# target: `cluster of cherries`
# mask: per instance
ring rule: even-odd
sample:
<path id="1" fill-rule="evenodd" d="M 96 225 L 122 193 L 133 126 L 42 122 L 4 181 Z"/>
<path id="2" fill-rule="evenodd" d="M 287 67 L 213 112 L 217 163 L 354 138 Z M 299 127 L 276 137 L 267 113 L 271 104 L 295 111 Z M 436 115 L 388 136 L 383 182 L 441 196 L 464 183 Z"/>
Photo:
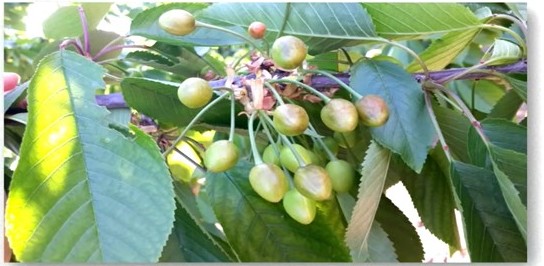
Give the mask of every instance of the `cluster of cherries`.
<path id="1" fill-rule="evenodd" d="M 339 143 L 332 137 L 321 138 L 309 121 L 309 117 L 305 109 L 293 103 L 285 103 L 277 92 L 269 91 L 275 95 L 277 102 L 271 110 L 254 109 L 248 114 L 249 118 L 248 130 L 255 164 L 249 174 L 249 181 L 254 191 L 265 200 L 275 203 L 282 201 L 284 208 L 290 217 L 303 224 L 309 224 L 314 220 L 317 208 L 316 202 L 329 200 L 335 191 L 341 193 L 349 191 L 353 186 L 356 175 L 356 171 L 350 163 L 336 157 Z M 326 126 L 335 132 L 335 136 L 353 134 L 360 121 L 364 126 L 377 127 L 383 125 L 388 119 L 388 106 L 380 96 L 368 95 L 360 98 L 353 102 L 342 98 L 329 98 L 320 93 L 325 104 L 320 113 L 321 119 Z M 284 36 L 276 39 L 270 49 L 270 57 L 276 68 L 286 71 L 293 71 L 301 66 L 306 57 L 307 48 L 303 41 L 293 36 Z M 232 139 L 213 142 L 204 152 L 203 163 L 209 172 L 221 172 L 229 170 L 236 165 L 239 155 L 238 147 L 233 143 Z M 200 108 L 211 105 L 214 92 L 206 80 L 198 78 L 188 78 L 182 82 L 178 89 L 178 96 L 181 103 L 190 108 Z M 195 20 L 192 14 L 184 10 L 175 9 L 165 12 L 159 19 L 159 26 L 168 33 L 177 36 L 190 34 L 198 25 L 207 25 Z M 271 140 L 261 156 L 256 146 L 254 122 L 259 117 L 263 130 Z M 248 29 L 249 35 L 256 39 L 264 38 L 267 26 L 260 22 L 253 22 Z M 306 134 L 313 138 L 314 146 L 312 151 L 293 141 L 292 137 Z M 310 87 L 302 83 L 295 83 L 306 88 Z M 315 94 L 320 92 L 312 90 Z"/>

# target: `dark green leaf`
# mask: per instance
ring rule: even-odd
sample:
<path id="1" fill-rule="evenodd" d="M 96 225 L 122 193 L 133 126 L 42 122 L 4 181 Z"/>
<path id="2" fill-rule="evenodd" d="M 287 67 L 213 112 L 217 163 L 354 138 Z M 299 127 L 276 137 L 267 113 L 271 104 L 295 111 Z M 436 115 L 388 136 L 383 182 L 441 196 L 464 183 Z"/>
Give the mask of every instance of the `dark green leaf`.
<path id="1" fill-rule="evenodd" d="M 386 197 L 382 196 L 375 218 L 386 232 L 393 243 L 400 262 L 422 262 L 424 258 L 424 253 L 422 243 L 414 227 L 405 215 Z"/>
<path id="2" fill-rule="evenodd" d="M 267 261 L 280 262 L 292 262 L 303 261 L 326 262 L 330 261 L 345 262 L 350 260 L 349 253 L 343 242 L 344 227 L 340 211 L 336 201 L 328 201 L 320 204 L 315 220 L 309 225 L 303 225 L 290 218 L 284 210 L 281 203 L 271 203 L 264 200 L 253 191 L 247 178 L 252 164 L 242 159 L 235 168 L 226 172 L 217 174 L 210 174 L 207 178 L 207 191 L 209 199 L 230 243 L 244 262 L 263 262 Z"/>
<path id="3" fill-rule="evenodd" d="M 157 69 L 163 70 L 186 77 L 191 77 L 199 75 L 201 70 L 207 65 L 202 59 L 195 54 L 190 53 L 187 49 L 186 51 L 185 49 L 184 58 L 177 57 L 178 62 L 173 62 L 168 58 L 158 54 L 145 51 L 138 51 L 127 54 L 126 59 L 130 61 L 145 65 L 150 66 Z"/>
<path id="4" fill-rule="evenodd" d="M 420 172 L 435 137 L 435 131 L 425 105 L 421 86 L 404 70 L 399 65 L 386 61 L 362 60 L 352 67 L 351 72 L 350 85 L 363 96 L 373 94 L 381 96 L 387 104 L 389 109 L 389 119 L 383 126 L 370 128 L 372 136 L 378 143 L 401 155 L 404 161 L 416 172 Z"/>
<path id="5" fill-rule="evenodd" d="M 353 210 L 350 221 L 347 228 L 345 241 L 350 249 L 350 253 L 354 262 L 364 262 L 369 260 L 369 236 L 375 217 L 375 213 L 378 207 L 383 190 L 391 157 L 391 152 L 375 143 L 372 143 L 368 149 L 362 165 L 361 175 L 362 174 L 357 197 L 357 202 Z"/>
<path id="6" fill-rule="evenodd" d="M 186 210 L 178 204 L 176 209 L 174 227 L 169 240 L 176 247 L 169 250 L 163 251 L 160 262 L 229 262 L 229 259 L 203 232 Z"/>
<path id="7" fill-rule="evenodd" d="M 473 28 L 481 23 L 470 10 L 460 4 L 452 3 L 364 3 L 376 27 L 376 32 L 382 37 L 400 39 L 411 38 L 423 35 L 461 30 L 465 30 Z"/>
<path id="8" fill-rule="evenodd" d="M 484 133 L 489 139 L 492 144 L 505 149 L 509 149 L 517 152 L 527 154 L 527 128 L 525 127 L 503 119 L 485 119 L 481 123 Z"/>
<path id="9" fill-rule="evenodd" d="M 283 21 L 286 15 L 286 8 L 289 4 L 288 18 L 286 20 L 283 35 L 292 35 L 298 37 L 308 45 L 310 54 L 317 54 L 347 46 L 355 45 L 376 35 L 372 22 L 364 9 L 357 3 L 268 3 L 257 2 L 253 3 L 217 3 L 204 10 L 200 17 L 227 25 L 235 25 L 245 30 L 254 21 L 260 21 L 267 25 L 266 40 L 272 43 L 281 29 Z"/>
<path id="10" fill-rule="evenodd" d="M 515 92 L 525 101 L 527 101 L 527 82 L 512 77 L 506 76 L 506 79 L 510 84 Z"/>
<path id="11" fill-rule="evenodd" d="M 503 87 L 499 85 L 494 82 L 487 80 L 478 80 L 474 81 L 466 80 L 457 80 L 451 83 L 451 88 L 455 90 L 458 94 L 464 101 L 469 108 L 485 113 L 489 113 L 498 101 L 502 98 L 505 93 Z M 473 99 L 473 89 L 474 91 L 474 102 Z"/>
<path id="12" fill-rule="evenodd" d="M 91 30 L 88 37 L 90 42 L 90 54 L 94 56 L 98 54 L 102 49 L 108 45 L 114 46 L 123 45 L 124 43 L 124 38 L 118 38 L 121 36 L 118 34 L 113 32 L 100 30 Z M 93 59 L 95 61 L 100 61 L 117 58 L 121 53 L 123 49 L 116 49 L 109 52 L 105 53 L 98 57 Z M 81 43 L 84 43 L 84 38 L 80 37 Z"/>
<path id="13" fill-rule="evenodd" d="M 52 14 L 44 21 L 43 28 L 44 35 L 48 38 L 53 39 L 60 39 L 66 37 L 77 37 L 83 34 L 83 31 L 79 13 L 77 6 L 66 6 L 60 8 Z M 112 3 L 84 3 L 82 6 L 88 22 L 88 28 L 91 30 L 95 29 L 109 10 Z"/>
<path id="14" fill-rule="evenodd" d="M 496 178 L 491 171 L 471 165 L 459 162 L 453 162 L 451 169 L 451 176 L 463 208 L 462 214 L 466 225 L 466 232 L 468 248 L 470 252 L 470 257 L 473 262 L 499 262 L 503 261 L 514 262 L 523 262 L 527 260 L 527 247 L 523 238 L 518 229 L 515 221 L 507 206 Z"/>
<path id="15" fill-rule="evenodd" d="M 139 78 L 125 78 L 121 83 L 123 96 L 129 106 L 139 111 L 164 123 L 172 123 L 178 126 L 185 126 L 191 121 L 202 108 L 196 109 L 191 109 L 183 105 L 179 100 L 177 96 L 177 91 L 179 84 L 170 82 Z M 230 100 L 226 99 L 217 104 L 202 117 L 201 122 L 216 125 L 230 125 L 230 115 L 224 110 L 230 110 Z M 247 127 L 247 122 L 239 117 L 236 124 L 240 127 Z M 242 107 L 237 103 L 237 113 L 241 111 Z"/>
<path id="16" fill-rule="evenodd" d="M 470 29 L 472 30 L 457 31 L 446 34 L 440 38 L 433 41 L 433 43 L 422 53 L 419 56 L 425 63 L 429 71 L 436 71 L 444 69 L 449 64 L 471 43 L 473 39 L 480 30 L 481 29 Z M 422 71 L 421 65 L 415 60 L 406 68 L 408 72 L 417 72 Z"/>
<path id="17" fill-rule="evenodd" d="M 461 248 L 454 211 L 456 206 L 453 191 L 447 176 L 442 171 L 439 165 L 435 162 L 433 158 L 429 156 L 420 175 L 412 171 L 411 174 L 403 176 L 402 181 L 404 185 L 409 193 L 423 223 L 428 230 L 444 242 L 457 249 Z"/>
<path id="18" fill-rule="evenodd" d="M 130 32 L 131 35 L 137 35 L 174 45 L 192 45 L 209 46 L 228 45 L 241 44 L 245 41 L 239 37 L 220 31 L 208 28 L 199 27 L 193 32 L 184 36 L 178 36 L 172 35 L 162 30 L 158 24 L 159 17 L 165 12 L 172 9 L 183 9 L 193 13 L 206 7 L 208 5 L 204 3 L 172 3 L 151 8 L 139 13 L 132 22 Z M 245 33 L 245 28 L 242 32 L 239 27 L 227 27 L 228 29 L 240 32 Z"/>
<path id="19" fill-rule="evenodd" d="M 214 249 L 218 249 L 230 259 L 227 261 L 233 261 L 237 262 L 237 255 L 233 253 L 230 245 L 223 240 L 224 234 L 218 230 L 215 226 L 207 223 L 206 218 L 198 208 L 198 198 L 193 193 L 190 187 L 185 183 L 174 181 L 174 189 L 177 201 L 189 216 L 194 224 L 198 227 L 203 236 L 207 237 L 207 241 L 209 241 L 216 246 Z"/>
<path id="20" fill-rule="evenodd" d="M 487 119 L 481 122 L 484 133 L 489 140 L 490 144 L 487 148 L 490 156 L 480 151 L 486 151 L 483 147 L 483 143 L 473 128 L 469 134 L 469 145 L 479 146 L 478 162 L 481 162 L 485 160 L 486 166 L 492 167 L 502 192 L 507 205 L 511 211 L 520 229 L 521 234 L 525 239 L 527 228 L 527 212 L 526 208 L 527 192 L 527 135 L 526 128 L 506 120 L 498 119 Z"/>
<path id="21" fill-rule="evenodd" d="M 4 115 L 9 108 L 10 108 L 13 103 L 15 103 L 18 98 L 24 93 L 30 83 L 26 82 L 24 83 L 19 85 L 8 93 L 4 95 Z"/>
<path id="22" fill-rule="evenodd" d="M 378 222 L 374 221 L 370 230 L 368 238 L 368 244 L 369 262 L 397 262 L 397 256 L 393 244 L 386 233 Z M 355 198 L 347 193 L 338 193 L 337 198 L 345 218 L 349 221 L 351 219 L 351 215 L 356 203 Z"/>
<path id="23" fill-rule="evenodd" d="M 468 162 L 469 158 L 467 142 L 468 140 L 468 133 L 471 126 L 469 120 L 459 113 L 453 110 L 435 105 L 434 104 L 433 109 L 439 125 L 450 150 L 458 159 L 464 162 Z"/>
<path id="24" fill-rule="evenodd" d="M 60 51 L 43 59 L 30 84 L 28 94 L 29 118 L 21 149 L 20 160 L 12 181 L 6 209 L 7 235 L 18 261 L 30 262 L 156 262 L 171 230 L 174 218 L 174 195 L 168 170 L 153 139 L 135 127 L 127 128 L 119 125 L 128 135 L 110 128 L 107 110 L 95 104 L 95 91 L 105 87 L 103 80 L 104 68 L 73 52 Z"/>
<path id="25" fill-rule="evenodd" d="M 488 118 L 500 118 L 505 119 L 511 121 L 516 117 L 517 112 L 523 103 L 523 99 L 513 90 L 506 93 L 497 103 L 493 108 L 489 114 Z"/>

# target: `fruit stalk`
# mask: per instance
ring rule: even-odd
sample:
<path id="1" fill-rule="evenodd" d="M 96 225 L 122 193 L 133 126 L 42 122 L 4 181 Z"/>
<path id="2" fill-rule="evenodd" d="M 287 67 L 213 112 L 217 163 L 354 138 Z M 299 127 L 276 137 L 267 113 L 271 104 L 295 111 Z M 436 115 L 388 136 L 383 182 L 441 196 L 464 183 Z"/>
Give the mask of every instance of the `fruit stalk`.
<path id="1" fill-rule="evenodd" d="M 162 156 L 165 157 L 170 153 L 181 140 L 192 126 L 201 118 L 203 114 L 204 114 L 216 104 L 224 98 L 228 96 L 231 93 L 225 93 L 217 98 L 211 102 L 200 111 L 191 121 L 184 129 L 183 131 L 173 143 L 166 151 L 162 153 Z"/>

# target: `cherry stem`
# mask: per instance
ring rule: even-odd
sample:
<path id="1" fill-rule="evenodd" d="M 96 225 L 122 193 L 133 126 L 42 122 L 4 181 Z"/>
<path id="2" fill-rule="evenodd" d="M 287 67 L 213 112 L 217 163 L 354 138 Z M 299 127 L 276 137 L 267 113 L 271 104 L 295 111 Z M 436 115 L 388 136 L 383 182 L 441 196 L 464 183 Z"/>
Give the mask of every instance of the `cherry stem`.
<path id="1" fill-rule="evenodd" d="M 291 8 L 291 3 L 287 2 L 285 8 L 285 13 L 284 11 L 285 16 L 283 18 L 281 26 L 277 34 L 275 39 L 278 39 L 282 35 L 287 24 L 287 21 L 290 14 Z"/>
<path id="2" fill-rule="evenodd" d="M 275 153 L 278 157 L 279 159 L 280 154 L 280 150 L 278 147 L 279 142 L 276 142 L 273 137 L 268 127 L 267 123 L 262 123 L 263 125 L 263 130 L 265 133 L 269 141 L 270 145 L 272 145 L 273 148 Z"/>
<path id="3" fill-rule="evenodd" d="M 327 155 L 327 156 L 329 159 L 329 161 L 334 161 L 339 159 L 334 155 L 334 154 L 323 141 L 320 137 L 312 137 L 324 150 Z M 311 123 L 309 125 L 310 130 L 317 134 L 317 132 Z"/>
<path id="4" fill-rule="evenodd" d="M 432 107 L 432 104 L 429 91 L 424 91 L 424 96 L 426 108 L 431 118 L 431 120 L 436 131 L 438 135 L 439 139 L 440 142 L 447 158 L 449 162 L 453 162 L 453 158 L 450 152 L 447 144 L 441 130 L 437 120 L 436 116 Z"/>
<path id="5" fill-rule="evenodd" d="M 231 100 L 230 119 L 230 124 L 229 141 L 232 142 L 235 134 L 235 98 L 234 93 L 230 92 L 229 94 L 231 95 Z"/>
<path id="6" fill-rule="evenodd" d="M 479 135 L 481 139 L 486 147 L 489 147 L 489 141 L 482 128 L 480 124 L 472 114 L 461 98 L 457 95 L 446 88 L 440 84 L 430 82 L 432 83 L 430 85 L 445 93 L 448 97 L 452 98 L 462 110 L 462 114 L 469 120 L 472 126 L 476 131 Z"/>
<path id="7" fill-rule="evenodd" d="M 310 73 L 319 74 L 327 77 L 336 82 L 343 88 L 346 90 L 351 94 L 357 99 L 358 99 L 362 98 L 362 96 L 352 88 L 348 85 L 333 75 L 325 71 L 321 70 L 313 70 L 309 69 L 307 70 L 303 70 L 303 73 Z"/>
<path id="8" fill-rule="evenodd" d="M 166 151 L 162 153 L 162 156 L 165 157 L 169 154 L 182 139 L 188 131 L 208 110 L 212 107 L 230 94 L 231 93 L 226 93 L 222 95 L 215 99 L 206 106 L 201 110 L 199 112 L 184 129 L 183 131 L 173 143 Z"/>
<path id="9" fill-rule="evenodd" d="M 250 116 L 248 122 L 248 126 L 249 138 L 255 164 L 256 165 L 263 164 L 263 162 L 256 145 L 254 129 L 253 125 L 257 112 L 253 112 Z"/>
<path id="10" fill-rule="evenodd" d="M 496 25 L 485 24 L 477 26 L 478 28 L 487 29 L 496 29 L 502 31 L 511 35 L 517 42 L 521 49 L 523 58 L 526 58 L 527 54 L 527 48 L 525 42 L 517 33 L 510 29 L 502 26 Z"/>
<path id="11" fill-rule="evenodd" d="M 78 6 L 78 10 L 82 26 L 84 40 L 85 52 L 84 56 L 89 56 L 90 54 L 90 46 L 89 35 L 88 24 L 85 12 L 82 6 Z"/>
<path id="12" fill-rule="evenodd" d="M 285 103 L 282 98 L 273 86 L 268 82 L 264 82 L 264 85 L 268 88 L 279 103 L 281 105 L 285 104 Z"/>
<path id="13" fill-rule="evenodd" d="M 325 102 L 323 103 L 327 103 L 331 100 L 329 97 L 315 89 L 301 82 L 295 80 L 287 79 L 280 79 L 276 80 L 272 80 L 268 82 L 272 84 L 275 83 L 289 83 L 294 84 L 312 93 L 320 98 Z"/>
<path id="14" fill-rule="evenodd" d="M 486 22 L 489 23 L 494 20 L 500 19 L 504 19 L 509 20 L 515 23 L 521 30 L 525 38 L 527 38 L 527 26 L 525 22 L 518 18 L 517 17 L 504 14 L 493 14 L 489 20 Z"/>
<path id="15" fill-rule="evenodd" d="M 488 60 L 488 61 L 481 63 L 465 69 L 462 70 L 464 71 L 459 72 L 454 75 L 446 77 L 442 79 L 437 80 L 436 83 L 444 84 L 445 83 L 456 80 L 479 69 L 495 62 L 502 59 L 498 58 L 496 59 Z"/>
<path id="16" fill-rule="evenodd" d="M 86 55 L 85 54 L 82 48 L 78 43 L 78 42 L 72 39 L 68 40 L 66 40 L 62 42 L 59 46 L 59 49 L 64 49 L 69 45 L 71 45 L 75 47 L 79 54 L 84 55 Z"/>
<path id="17" fill-rule="evenodd" d="M 300 168 L 306 166 L 306 164 L 301 156 L 296 150 L 292 144 L 292 142 L 284 135 L 280 133 L 278 133 L 284 144 L 290 149 L 294 156 Z M 261 115 L 261 118 L 264 118 L 265 121 L 269 123 L 269 125 L 273 126 L 273 122 L 268 116 L 268 115 L 262 113 L 262 111 L 259 111 Z"/>
<path id="18" fill-rule="evenodd" d="M 191 158 L 183 152 L 176 147 L 174 147 L 174 151 L 175 151 L 182 156 L 192 164 L 200 170 L 204 172 L 206 172 L 206 168 L 205 170 L 201 165 L 196 162 Z"/>
<path id="19" fill-rule="evenodd" d="M 210 24 L 200 21 L 196 21 L 196 25 L 197 27 L 201 27 L 213 29 L 225 32 L 238 37 L 244 40 L 254 47 L 253 48 L 263 53 L 263 51 L 256 45 L 254 41 L 247 37 L 241 34 L 231 30 L 218 26 Z"/>

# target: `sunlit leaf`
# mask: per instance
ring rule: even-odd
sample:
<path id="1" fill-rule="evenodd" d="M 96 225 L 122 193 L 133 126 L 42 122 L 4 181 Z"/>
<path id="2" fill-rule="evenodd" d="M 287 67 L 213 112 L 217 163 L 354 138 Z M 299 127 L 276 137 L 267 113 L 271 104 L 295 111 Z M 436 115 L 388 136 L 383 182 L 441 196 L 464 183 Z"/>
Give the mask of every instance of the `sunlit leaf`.
<path id="1" fill-rule="evenodd" d="M 43 32 L 46 37 L 52 39 L 58 39 L 66 37 L 77 37 L 83 34 L 83 30 L 77 5 L 72 5 L 70 6 L 65 6 L 58 9 L 45 20 L 43 24 Z M 88 25 L 88 30 L 94 30 L 110 9 L 112 3 L 83 3 L 82 5 Z"/>
<path id="2" fill-rule="evenodd" d="M 488 65 L 502 65 L 516 62 L 522 58 L 522 53 L 520 48 L 518 45 L 506 40 L 496 39 L 492 47 L 491 51 L 487 53 L 482 57 L 482 61 L 490 61 L 494 62 Z"/>
<path id="3" fill-rule="evenodd" d="M 456 3 L 364 3 L 376 27 L 376 32 L 382 37 L 400 39 L 417 37 L 423 35 L 470 29 L 481 23 L 468 8 Z"/>
<path id="4" fill-rule="evenodd" d="M 282 35 L 292 35 L 300 38 L 308 45 L 310 54 L 316 54 L 360 43 L 370 37 L 376 37 L 372 21 L 362 6 L 357 3 L 271 3 L 254 2 L 256 3 L 221 3 L 215 4 L 203 11 L 200 17 L 226 25 L 235 25 L 245 30 L 254 21 L 262 21 L 267 27 L 266 40 L 272 43 L 282 27 L 284 18 L 288 15 Z"/>
<path id="5" fill-rule="evenodd" d="M 434 40 L 432 44 L 423 52 L 418 56 L 423 60 L 429 71 L 436 71 L 444 69 L 449 64 L 471 43 L 473 39 L 480 30 L 478 29 L 473 29 L 471 30 L 457 31 L 448 33 L 438 39 Z M 417 72 L 422 71 L 421 65 L 415 60 L 406 68 L 408 72 Z"/>
<path id="6" fill-rule="evenodd" d="M 147 38 L 174 45 L 211 46 L 241 44 L 246 42 L 241 38 L 218 30 L 200 27 L 190 34 L 183 36 L 176 36 L 168 33 L 158 26 L 158 18 L 165 12 L 172 9 L 183 9 L 192 13 L 196 13 L 208 5 L 204 3 L 171 3 L 147 9 L 141 12 L 132 20 L 130 32 L 131 35 L 135 35 L 142 36 Z M 245 34 L 245 28 L 243 32 L 237 27 L 227 27 L 228 29 L 237 31 Z"/>
<path id="7" fill-rule="evenodd" d="M 84 57 L 68 51 L 60 51 L 45 58 L 41 63 L 29 86 L 29 118 L 21 149 L 20 160 L 12 181 L 6 211 L 6 232 L 17 259 L 24 262 L 156 262 L 172 228 L 174 205 L 172 184 L 167 168 L 154 141 L 136 127 L 127 128 L 121 125 L 109 123 L 107 110 L 95 104 L 95 91 L 105 87 L 102 77 L 104 70 Z"/>

